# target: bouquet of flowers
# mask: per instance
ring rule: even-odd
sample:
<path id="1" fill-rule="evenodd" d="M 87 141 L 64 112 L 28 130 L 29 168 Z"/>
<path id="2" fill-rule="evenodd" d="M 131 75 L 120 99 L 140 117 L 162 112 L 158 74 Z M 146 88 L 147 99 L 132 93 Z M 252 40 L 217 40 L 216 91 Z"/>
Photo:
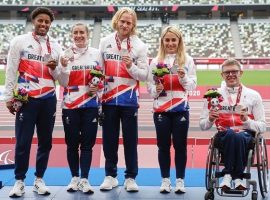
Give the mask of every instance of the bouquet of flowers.
<path id="1" fill-rule="evenodd" d="M 103 74 L 100 66 L 98 64 L 94 69 L 90 70 L 89 77 L 88 76 L 89 80 L 89 85 L 99 86 L 97 87 L 100 89 L 102 89 L 104 87 L 102 81 L 104 77 L 104 74 Z M 89 96 L 93 96 L 93 95 L 90 91 Z"/>
<path id="2" fill-rule="evenodd" d="M 167 64 L 163 63 L 164 62 L 160 62 L 155 66 L 157 67 L 152 70 L 153 78 L 156 84 L 162 83 L 163 85 L 163 76 L 170 73 L 169 69 L 168 68 Z M 166 92 L 163 90 L 160 94 L 159 96 L 166 96 Z"/>
<path id="3" fill-rule="evenodd" d="M 18 89 L 13 91 L 13 96 L 12 103 L 13 107 L 17 113 L 19 111 L 23 104 L 23 103 L 27 103 L 28 101 L 28 94 L 26 89 L 24 88 L 18 88 Z"/>
<path id="4" fill-rule="evenodd" d="M 216 88 L 211 88 L 213 89 L 208 89 L 208 90 L 204 95 L 203 97 L 207 99 L 208 103 L 208 109 L 214 109 L 219 110 L 221 107 L 220 103 L 223 101 L 223 97 L 222 96 L 218 91 Z"/>

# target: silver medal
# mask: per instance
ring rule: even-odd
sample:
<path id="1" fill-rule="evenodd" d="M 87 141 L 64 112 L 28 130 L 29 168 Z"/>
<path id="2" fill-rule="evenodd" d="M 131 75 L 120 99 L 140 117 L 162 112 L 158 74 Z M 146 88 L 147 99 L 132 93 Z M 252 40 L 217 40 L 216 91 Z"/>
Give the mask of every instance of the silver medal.
<path id="1" fill-rule="evenodd" d="M 173 65 L 170 69 L 171 73 L 173 74 L 177 74 L 177 73 L 179 66 L 177 65 Z"/>
<path id="2" fill-rule="evenodd" d="M 54 59 L 52 58 L 51 54 L 45 54 L 44 57 L 44 62 L 46 63 Z"/>
<path id="3" fill-rule="evenodd" d="M 235 113 L 240 113 L 244 107 L 241 105 L 236 105 L 235 108 Z"/>
<path id="4" fill-rule="evenodd" d="M 66 51 L 65 49 L 64 56 L 64 57 L 68 58 L 70 60 L 74 58 L 74 54 L 72 50 L 73 49 L 67 49 Z"/>
<path id="5" fill-rule="evenodd" d="M 128 56 L 129 54 L 128 49 L 124 48 L 121 48 L 120 53 L 121 56 Z"/>

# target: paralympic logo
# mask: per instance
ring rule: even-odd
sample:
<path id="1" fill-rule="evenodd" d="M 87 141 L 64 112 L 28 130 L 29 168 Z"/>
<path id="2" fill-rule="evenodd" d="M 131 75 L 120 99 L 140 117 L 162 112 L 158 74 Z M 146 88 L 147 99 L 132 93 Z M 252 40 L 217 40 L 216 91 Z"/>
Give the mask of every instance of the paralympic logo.
<path id="1" fill-rule="evenodd" d="M 2 163 L 6 165 L 7 164 L 14 164 L 14 161 L 8 158 L 10 153 L 12 150 L 8 150 L 3 152 L 0 154 L 0 165 Z"/>

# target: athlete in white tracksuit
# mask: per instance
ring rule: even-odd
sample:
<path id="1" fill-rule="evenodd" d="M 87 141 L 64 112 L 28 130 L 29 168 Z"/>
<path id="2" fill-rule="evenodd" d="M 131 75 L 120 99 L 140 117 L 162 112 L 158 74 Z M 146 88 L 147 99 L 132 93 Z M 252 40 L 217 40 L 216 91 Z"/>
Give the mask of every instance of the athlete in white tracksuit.
<path id="1" fill-rule="evenodd" d="M 34 31 L 14 38 L 11 42 L 7 64 L 5 88 L 5 98 L 7 106 L 10 112 L 14 114 L 14 108 L 12 107 L 13 89 L 25 89 L 28 94 L 28 103 L 24 103 L 20 109 L 16 114 L 15 131 L 16 139 L 15 162 L 15 179 L 17 180 L 12 191 L 10 192 L 10 196 L 21 196 L 25 191 L 17 188 L 23 188 L 22 186 L 29 166 L 30 150 L 35 127 L 37 131 L 38 147 L 36 158 L 36 170 L 35 174 L 37 178 L 34 184 L 34 190 L 40 194 L 46 194 L 50 192 L 42 180 L 44 174 L 46 169 L 52 144 L 52 133 L 54 125 L 56 113 L 56 104 L 55 81 L 58 76 L 58 70 L 56 66 L 61 52 L 61 48 L 57 42 L 47 35 L 50 25 L 54 18 L 52 12 L 46 8 L 37 8 L 32 13 L 32 19 L 35 29 Z"/>
<path id="2" fill-rule="evenodd" d="M 224 163 L 225 167 L 223 171 L 224 175 L 225 175 L 223 181 L 220 185 L 223 189 L 231 187 L 230 183 L 233 178 L 235 181 L 235 188 L 242 189 L 246 187 L 243 181 L 243 172 L 246 167 L 248 147 L 254 133 L 258 132 L 262 133 L 266 131 L 266 127 L 264 107 L 262 101 L 262 99 L 259 93 L 251 89 L 246 87 L 240 82 L 240 78 L 243 72 L 241 69 L 239 62 L 233 59 L 228 59 L 222 66 L 222 76 L 226 84 L 222 84 L 221 88 L 218 89 L 224 99 L 220 104 L 219 109 L 211 109 L 208 100 L 205 100 L 204 107 L 200 119 L 200 126 L 202 130 L 208 130 L 215 124 L 218 130 L 217 136 L 222 148 L 224 155 Z"/>
<path id="3" fill-rule="evenodd" d="M 192 57 L 186 54 L 184 47 L 183 38 L 180 30 L 172 26 L 168 26 L 161 32 L 160 46 L 158 56 L 151 61 L 147 85 L 149 92 L 154 99 L 153 110 L 153 117 L 156 130 L 158 151 L 158 157 L 162 179 L 160 191 L 165 193 L 170 192 L 171 188 L 170 174 L 171 158 L 171 146 L 172 142 L 175 152 L 174 160 L 176 172 L 176 182 L 175 193 L 181 193 L 185 192 L 184 183 L 187 155 L 187 140 L 189 125 L 189 113 L 188 92 L 194 90 L 197 84 L 196 68 Z M 152 73 L 159 65 L 163 65 L 166 64 L 170 74 L 165 74 L 160 81 Z"/>
<path id="4" fill-rule="evenodd" d="M 92 81 L 94 77 L 89 73 L 93 70 L 102 70 L 101 63 L 101 55 L 98 49 L 93 48 L 88 45 L 89 35 L 89 31 L 86 25 L 80 23 L 73 25 L 71 32 L 73 42 L 73 46 L 64 52 L 70 52 L 72 58 L 66 58 L 65 53 L 61 59 L 62 66 L 59 81 L 62 86 L 64 86 L 64 93 L 62 105 L 62 118 L 65 134 L 65 139 L 67 146 L 67 158 L 72 177 L 70 184 L 68 186 L 67 191 L 73 192 L 79 189 L 85 193 L 92 193 L 94 192 L 88 181 L 88 177 L 92 160 L 92 149 L 95 143 L 96 139 L 98 124 L 98 108 L 100 105 L 100 99 L 102 88 L 102 78 L 100 78 L 101 83 L 93 85 Z"/>
<path id="5" fill-rule="evenodd" d="M 135 35 L 135 27 L 136 21 L 134 16 L 136 15 L 134 11 L 130 9 L 124 8 L 118 11 L 113 19 L 113 25 L 115 30 L 117 31 L 101 39 L 99 48 L 103 56 L 105 77 L 104 86 L 104 93 L 102 97 L 102 110 L 105 116 L 103 126 L 103 147 L 105 158 L 105 166 L 106 176 L 104 181 L 100 188 L 102 190 L 109 190 L 118 185 L 117 177 L 118 146 L 120 127 L 120 121 L 122 126 L 126 168 L 125 175 L 126 180 L 125 185 L 127 191 L 138 191 L 138 187 L 135 183 L 135 177 L 137 176 L 138 170 L 137 146 L 138 134 L 137 114 L 139 105 L 138 103 L 139 93 L 139 81 L 146 81 L 148 70 L 147 49 L 146 45 Z"/>

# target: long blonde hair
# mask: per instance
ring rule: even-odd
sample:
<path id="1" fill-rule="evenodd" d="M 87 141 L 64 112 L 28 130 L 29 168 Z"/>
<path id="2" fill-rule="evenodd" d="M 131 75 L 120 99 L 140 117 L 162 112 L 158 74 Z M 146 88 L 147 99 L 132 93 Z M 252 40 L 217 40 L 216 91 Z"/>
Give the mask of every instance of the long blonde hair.
<path id="1" fill-rule="evenodd" d="M 163 40 L 165 36 L 168 32 L 170 32 L 174 34 L 179 38 L 179 42 L 176 54 L 176 62 L 178 63 L 179 67 L 183 67 L 184 63 L 185 65 L 186 60 L 185 43 L 184 45 L 183 37 L 181 32 L 177 27 L 173 26 L 169 26 L 165 28 L 164 28 L 161 34 L 159 49 L 157 57 L 158 59 L 158 61 L 164 61 L 166 55 L 165 48 L 163 42 Z"/>
<path id="2" fill-rule="evenodd" d="M 118 10 L 115 14 L 112 19 L 112 28 L 117 31 L 118 31 L 118 29 L 117 24 L 123 14 L 126 13 L 131 15 L 133 19 L 133 27 L 131 31 L 130 35 L 136 35 L 137 21 L 137 16 L 136 12 L 132 9 L 127 7 L 122 7 L 122 8 Z"/>

